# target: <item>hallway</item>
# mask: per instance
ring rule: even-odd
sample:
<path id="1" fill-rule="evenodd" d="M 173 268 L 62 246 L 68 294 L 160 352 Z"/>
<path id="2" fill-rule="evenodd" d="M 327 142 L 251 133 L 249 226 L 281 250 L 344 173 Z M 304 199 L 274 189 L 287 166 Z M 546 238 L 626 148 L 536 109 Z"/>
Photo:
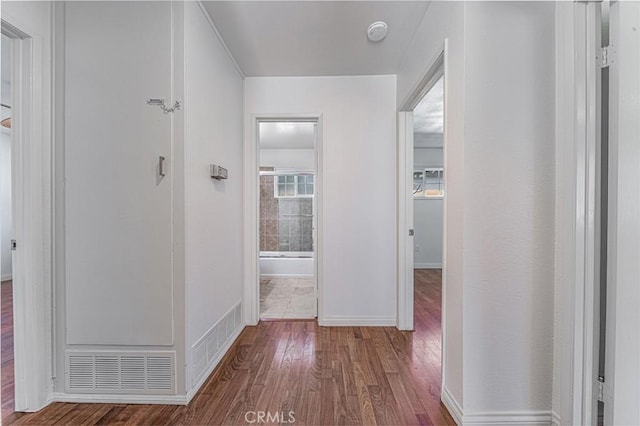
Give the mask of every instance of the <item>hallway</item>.
<path id="1" fill-rule="evenodd" d="M 400 332 L 394 327 L 318 327 L 315 321 L 281 321 L 261 322 L 257 327 L 247 327 L 221 363 L 188 406 L 88 404 L 55 403 L 37 413 L 30 414 L 5 411 L 13 401 L 13 390 L 4 385 L 9 366 L 5 336 L 12 334 L 4 310 L 10 308 L 3 290 L 2 390 L 3 410 L 2 424 L 22 423 L 27 424 L 112 424 L 116 423 L 139 424 L 245 424 L 245 413 L 262 411 L 281 414 L 286 419 L 291 410 L 297 424 L 424 424 L 447 425 L 455 423 L 440 401 L 441 272 L 437 270 L 415 270 L 415 332 Z"/>

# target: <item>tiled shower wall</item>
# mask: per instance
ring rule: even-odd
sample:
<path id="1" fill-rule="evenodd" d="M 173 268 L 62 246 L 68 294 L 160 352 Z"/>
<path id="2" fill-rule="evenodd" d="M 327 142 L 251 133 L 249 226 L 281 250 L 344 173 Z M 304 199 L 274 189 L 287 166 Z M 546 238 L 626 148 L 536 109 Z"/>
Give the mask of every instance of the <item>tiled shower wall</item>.
<path id="1" fill-rule="evenodd" d="M 279 251 L 302 251 L 309 252 L 313 251 L 312 224 L 312 198 L 296 198 L 292 199 L 280 198 L 279 203 L 278 236 Z"/>
<path id="2" fill-rule="evenodd" d="M 260 176 L 260 219 L 259 223 L 260 229 L 260 251 L 279 251 L 278 228 L 278 200 L 274 195 L 274 176 Z"/>
<path id="3" fill-rule="evenodd" d="M 309 252 L 313 251 L 313 198 L 274 198 L 274 176 L 260 176 L 260 251 L 302 251 Z"/>

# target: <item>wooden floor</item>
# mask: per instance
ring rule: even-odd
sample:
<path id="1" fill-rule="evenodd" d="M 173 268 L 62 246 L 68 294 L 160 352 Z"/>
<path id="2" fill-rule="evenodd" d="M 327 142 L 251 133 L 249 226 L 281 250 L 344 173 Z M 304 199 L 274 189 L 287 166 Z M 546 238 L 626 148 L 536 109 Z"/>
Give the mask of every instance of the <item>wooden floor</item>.
<path id="1" fill-rule="evenodd" d="M 281 416 L 282 423 L 325 425 L 361 424 L 366 425 L 399 425 L 403 424 L 450 425 L 455 424 L 440 401 L 441 279 L 440 270 L 417 270 L 415 274 L 415 332 L 401 332 L 393 327 L 318 327 L 314 321 L 273 321 L 246 328 L 216 370 L 188 406 L 89 404 L 55 403 L 35 414 L 10 413 L 13 396 L 13 388 L 5 383 L 13 366 L 8 357 L 5 366 L 5 344 L 10 345 L 10 328 L 7 323 L 5 338 L 5 284 L 2 290 L 2 372 L 2 424 L 146 424 L 154 425 L 193 424 L 203 425 L 242 424 L 256 420 L 254 412 L 262 411 Z"/>

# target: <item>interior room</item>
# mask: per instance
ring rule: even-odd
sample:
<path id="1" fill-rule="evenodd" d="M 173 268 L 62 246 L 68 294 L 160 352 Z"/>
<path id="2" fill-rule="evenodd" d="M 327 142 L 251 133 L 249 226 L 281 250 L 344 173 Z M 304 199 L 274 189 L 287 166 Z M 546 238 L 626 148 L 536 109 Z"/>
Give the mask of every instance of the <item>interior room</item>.
<path id="1" fill-rule="evenodd" d="M 316 161 L 315 149 L 317 136 L 317 123 L 296 121 L 261 121 L 258 128 L 260 165 L 259 227 L 260 319 L 307 319 L 316 317 L 316 294 L 314 232 Z"/>
<path id="2" fill-rule="evenodd" d="M 640 100 L 640 1 L 53 1 L 3 1 L 1 10 L 2 54 L 0 177 L 0 270 L 2 277 L 2 424 L 90 424 L 511 425 L 640 425 L 640 285 Z"/>
<path id="3" fill-rule="evenodd" d="M 414 187 L 413 191 L 414 201 L 414 261 L 416 269 L 442 269 L 443 222 L 444 184 L 445 180 L 443 147 L 444 143 L 444 80 L 441 76 L 414 110 Z"/>

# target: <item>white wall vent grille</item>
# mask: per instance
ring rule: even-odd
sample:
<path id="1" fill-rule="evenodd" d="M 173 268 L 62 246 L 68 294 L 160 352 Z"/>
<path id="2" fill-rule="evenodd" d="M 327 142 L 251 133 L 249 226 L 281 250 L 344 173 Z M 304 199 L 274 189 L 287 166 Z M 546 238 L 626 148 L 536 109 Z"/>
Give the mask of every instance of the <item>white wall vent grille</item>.
<path id="1" fill-rule="evenodd" d="M 124 394 L 136 394 L 163 395 L 176 393 L 175 378 L 175 352 L 133 352 L 93 351 L 66 351 L 66 388 L 67 393 Z"/>
<path id="2" fill-rule="evenodd" d="M 243 327 L 241 302 L 240 302 L 232 308 L 214 325 L 192 346 L 191 363 L 190 369 L 191 375 L 191 386 L 194 386 L 212 366 L 221 356 L 221 352 L 225 347 L 231 343 L 230 339 L 239 329 Z"/>

